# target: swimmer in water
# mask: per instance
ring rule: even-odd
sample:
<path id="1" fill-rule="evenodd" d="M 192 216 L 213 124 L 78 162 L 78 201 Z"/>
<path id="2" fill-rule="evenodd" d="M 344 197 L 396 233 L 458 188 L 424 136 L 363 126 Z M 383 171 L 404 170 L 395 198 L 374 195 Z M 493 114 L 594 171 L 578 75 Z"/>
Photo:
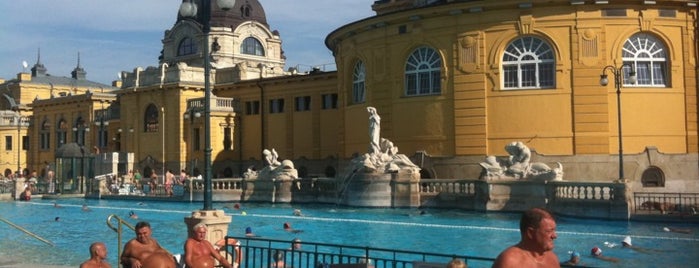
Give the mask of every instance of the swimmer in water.
<path id="1" fill-rule="evenodd" d="M 288 232 L 295 233 L 299 233 L 304 231 L 302 230 L 295 229 L 291 227 L 290 223 L 286 222 L 283 225 L 284 230 Z"/>
<path id="2" fill-rule="evenodd" d="M 257 235 L 252 232 L 252 228 L 250 227 L 246 227 L 245 232 L 245 236 L 248 237 L 257 237 Z"/>
<path id="3" fill-rule="evenodd" d="M 81 210 L 84 211 L 90 211 L 90 208 L 85 204 L 83 204 Z"/>
<path id="4" fill-rule="evenodd" d="M 295 216 L 300 216 L 300 217 L 304 216 L 301 211 L 300 209 L 294 209 L 293 214 Z"/>
<path id="5" fill-rule="evenodd" d="M 129 213 L 129 217 L 133 219 L 138 219 L 138 215 L 133 211 L 130 211 Z"/>

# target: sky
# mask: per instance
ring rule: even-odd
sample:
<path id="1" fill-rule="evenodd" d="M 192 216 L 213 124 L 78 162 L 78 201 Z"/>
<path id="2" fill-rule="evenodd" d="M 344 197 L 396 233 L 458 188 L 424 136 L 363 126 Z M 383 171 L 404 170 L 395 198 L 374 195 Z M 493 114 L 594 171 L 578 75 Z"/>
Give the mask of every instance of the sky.
<path id="1" fill-rule="evenodd" d="M 31 67 L 36 63 L 39 49 L 42 62 L 52 76 L 70 76 L 70 72 L 76 67 L 79 53 L 81 67 L 85 69 L 88 80 L 109 84 L 116 79 L 119 71 L 131 71 L 137 67 L 157 66 L 165 29 L 169 29 L 174 25 L 181 0 L 27 0 L 15 1 L 1 0 L 0 8 L 0 79 L 14 79 L 19 72 L 30 72 Z M 282 47 L 285 51 L 287 67 L 300 65 L 301 69 L 326 64 L 332 64 L 329 68 L 334 69 L 334 59 L 324 43 L 325 37 L 334 30 L 346 24 L 376 15 L 371 9 L 374 0 L 261 0 L 271 30 L 279 30 L 282 41 Z M 28 62 L 28 69 L 23 68 L 23 61 Z"/>

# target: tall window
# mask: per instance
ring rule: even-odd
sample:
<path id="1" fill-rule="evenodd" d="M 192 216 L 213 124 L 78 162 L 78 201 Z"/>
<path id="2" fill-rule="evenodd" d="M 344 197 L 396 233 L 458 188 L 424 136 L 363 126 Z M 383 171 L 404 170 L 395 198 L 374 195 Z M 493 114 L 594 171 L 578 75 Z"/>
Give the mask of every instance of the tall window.
<path id="1" fill-rule="evenodd" d="M 424 95 L 433 95 L 441 93 L 441 58 L 437 51 L 429 47 L 423 46 L 414 50 L 408 58 L 405 68 L 405 94 L 409 96 Z"/>
<path id="2" fill-rule="evenodd" d="M 224 138 L 223 140 L 224 150 L 230 151 L 233 150 L 232 144 L 233 145 L 232 139 L 233 135 L 233 129 L 230 127 L 226 127 L 222 130 L 224 130 Z"/>
<path id="3" fill-rule="evenodd" d="M 193 150 L 198 151 L 202 150 L 201 149 L 201 143 L 200 128 L 194 128 L 193 133 L 194 137 L 193 138 Z"/>
<path id="4" fill-rule="evenodd" d="M 337 109 L 337 103 L 338 95 L 334 93 L 332 94 L 323 94 L 322 97 L 322 108 L 323 110 L 332 109 Z"/>
<path id="5" fill-rule="evenodd" d="M 260 113 L 260 102 L 258 101 L 246 101 L 245 103 L 246 111 L 246 115 L 256 115 Z"/>
<path id="6" fill-rule="evenodd" d="M 270 103 L 270 108 L 269 112 L 272 113 L 283 113 L 284 111 L 284 99 L 273 99 L 269 101 Z"/>
<path id="7" fill-rule="evenodd" d="M 643 33 L 637 33 L 629 38 L 624 44 L 622 52 L 622 59 L 625 64 L 630 64 L 636 67 L 637 81 L 636 85 L 647 86 L 665 87 L 667 84 L 667 77 L 668 73 L 666 53 L 666 48 L 664 44 L 654 36 Z M 624 83 L 626 86 L 627 81 L 625 76 Z M 626 77 L 628 72 L 624 72 Z"/>
<path id="8" fill-rule="evenodd" d="M 50 149 L 50 124 L 48 120 L 44 120 L 41 125 L 40 134 L 40 150 L 46 150 Z"/>
<path id="9" fill-rule="evenodd" d="M 502 64 L 504 89 L 527 89 L 550 88 L 554 87 L 555 73 L 555 65 L 554 52 L 546 41 L 532 36 L 526 36 L 515 39 L 508 45 L 503 56 Z"/>
<path id="10" fill-rule="evenodd" d="M 5 136 L 5 150 L 8 151 L 12 151 L 13 149 L 13 141 L 12 136 Z"/>
<path id="11" fill-rule="evenodd" d="M 311 97 L 309 96 L 303 96 L 299 97 L 296 97 L 295 99 L 296 105 L 295 109 L 297 110 L 295 111 L 310 111 Z"/>
<path id="12" fill-rule="evenodd" d="M 154 104 L 150 104 L 146 109 L 144 116 L 144 132 L 158 132 L 159 128 L 159 113 L 157 108 Z"/>
<path id="13" fill-rule="evenodd" d="M 366 72 L 364 64 L 362 61 L 358 61 L 355 65 L 353 73 L 352 101 L 352 103 L 365 103 L 365 80 Z"/>
<path id="14" fill-rule="evenodd" d="M 256 38 L 252 37 L 247 37 L 243 42 L 241 45 L 241 53 L 250 55 L 263 56 L 265 55 L 264 49 L 261 43 Z"/>
<path id="15" fill-rule="evenodd" d="M 86 145 L 86 137 L 89 132 L 89 126 L 86 121 L 83 117 L 78 117 L 73 127 L 74 138 L 73 140 L 79 145 Z"/>
<path id="16" fill-rule="evenodd" d="M 67 122 L 63 119 L 62 119 L 57 123 L 56 136 L 56 147 L 57 149 L 61 147 L 63 145 L 67 143 L 67 134 L 68 126 Z"/>
<path id="17" fill-rule="evenodd" d="M 187 37 L 180 41 L 180 43 L 178 47 L 178 54 L 176 55 L 180 56 L 189 55 L 197 53 L 198 48 L 195 42 L 192 38 Z"/>

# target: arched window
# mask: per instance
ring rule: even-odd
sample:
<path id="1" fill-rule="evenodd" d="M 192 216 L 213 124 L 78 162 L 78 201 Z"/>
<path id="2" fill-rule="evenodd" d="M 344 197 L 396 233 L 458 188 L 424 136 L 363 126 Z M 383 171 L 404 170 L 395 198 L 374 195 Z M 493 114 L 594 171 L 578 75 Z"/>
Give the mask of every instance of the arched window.
<path id="1" fill-rule="evenodd" d="M 502 69 L 503 89 L 529 89 L 550 88 L 554 87 L 555 75 L 555 64 L 554 53 L 549 44 L 545 41 L 539 38 L 531 36 L 525 36 L 513 40 L 507 47 L 504 53 L 502 61 Z"/>
<path id="2" fill-rule="evenodd" d="M 157 108 L 154 104 L 150 104 L 146 109 L 144 116 L 144 132 L 158 132 L 159 128 L 159 113 Z"/>
<path id="3" fill-rule="evenodd" d="M 634 85 L 665 87 L 667 84 L 667 67 L 666 48 L 664 44 L 654 36 L 644 33 L 637 33 L 629 38 L 624 44 L 622 54 L 622 59 L 625 64 L 630 64 L 635 67 L 637 75 L 637 83 Z M 626 78 L 623 83 L 626 85 Z M 630 84 L 628 86 L 634 86 Z"/>
<path id="4" fill-rule="evenodd" d="M 647 169 L 643 171 L 642 175 L 641 180 L 643 187 L 665 187 L 665 179 L 664 172 L 660 168 L 653 166 L 647 167 Z"/>
<path id="5" fill-rule="evenodd" d="M 89 126 L 85 119 L 81 116 L 76 119 L 76 120 L 72 130 L 73 130 L 73 137 L 75 142 L 79 145 L 86 145 L 85 140 L 86 142 L 86 136 L 89 131 Z"/>
<path id="6" fill-rule="evenodd" d="M 438 52 L 430 47 L 423 46 L 414 50 L 408 58 L 405 68 L 405 93 L 407 96 L 428 95 L 441 94 L 441 58 Z"/>
<path id="7" fill-rule="evenodd" d="M 240 10 L 241 14 L 241 17 L 245 18 L 249 18 L 251 15 L 252 9 L 250 5 L 246 3 L 245 5 L 241 6 Z"/>
<path id="8" fill-rule="evenodd" d="M 353 72 L 353 77 L 352 98 L 352 102 L 356 104 L 365 102 L 365 80 L 366 72 L 364 64 L 362 61 L 358 61 L 355 65 Z"/>
<path id="9" fill-rule="evenodd" d="M 48 119 L 44 119 L 41 124 L 40 129 L 40 150 L 46 150 L 50 149 L 50 123 Z"/>
<path id="10" fill-rule="evenodd" d="M 197 45 L 192 38 L 187 37 L 180 41 L 180 43 L 178 47 L 178 54 L 176 55 L 180 56 L 189 55 L 197 53 L 198 49 Z"/>
<path id="11" fill-rule="evenodd" d="M 67 143 L 67 134 L 68 126 L 67 122 L 63 119 L 61 119 L 57 122 L 56 127 L 56 146 L 57 150 L 59 148 L 63 145 Z"/>
<path id="12" fill-rule="evenodd" d="M 262 45 L 256 38 L 252 37 L 249 37 L 245 39 L 241 45 L 241 53 L 251 55 L 261 56 L 265 56 L 265 54 L 264 49 Z"/>

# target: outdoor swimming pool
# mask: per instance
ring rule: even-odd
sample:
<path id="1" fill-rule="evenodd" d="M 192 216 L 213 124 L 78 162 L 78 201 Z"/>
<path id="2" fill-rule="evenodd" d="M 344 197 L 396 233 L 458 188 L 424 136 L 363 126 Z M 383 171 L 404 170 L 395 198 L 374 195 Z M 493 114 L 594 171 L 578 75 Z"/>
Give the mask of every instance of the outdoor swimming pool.
<path id="1" fill-rule="evenodd" d="M 223 209 L 234 217 L 228 235 L 243 236 L 245 228 L 250 226 L 257 235 L 266 238 L 288 240 L 299 238 L 305 242 L 320 242 L 495 258 L 502 249 L 519 241 L 519 214 L 497 213 L 479 213 L 450 210 L 429 210 L 425 216 L 413 209 L 360 209 L 320 205 L 255 204 L 242 204 L 242 210 L 234 210 L 232 204 L 214 203 L 214 208 Z M 199 203 L 181 203 L 120 201 L 64 199 L 57 201 L 61 208 L 55 208 L 52 200 L 39 200 L 27 202 L 0 202 L 0 216 L 54 243 L 50 246 L 0 221 L 0 263 L 26 263 L 76 266 L 89 257 L 88 250 L 90 242 L 101 241 L 106 242 L 109 252 L 108 261 L 117 268 L 117 235 L 106 224 L 107 215 L 116 214 L 135 224 L 137 220 L 127 219 L 131 209 L 139 215 L 139 220 L 149 221 L 153 227 L 153 236 L 167 249 L 174 253 L 180 253 L 187 234 L 183 218 L 203 206 Z M 559 218 L 555 252 L 562 261 L 568 258 L 570 250 L 581 252 L 583 264 L 600 267 L 694 267 L 699 257 L 699 225 L 690 225 Z M 663 250 L 648 254 L 622 248 L 605 246 L 605 242 L 619 244 L 625 235 L 631 235 L 635 246 Z M 605 263 L 589 257 L 589 251 L 594 246 L 600 246 L 606 255 L 623 259 L 619 264 Z M 694 229 L 692 234 L 669 233 L 662 230 L 664 226 Z M 304 230 L 296 234 L 283 231 L 283 222 L 289 222 L 294 228 Z M 473 262 L 468 267 L 489 267 L 490 264 Z M 302 209 L 303 217 L 292 216 L 293 209 Z M 133 231 L 127 230 L 123 241 L 133 238 Z M 86 213 L 80 209 L 84 202 L 91 208 Z"/>

